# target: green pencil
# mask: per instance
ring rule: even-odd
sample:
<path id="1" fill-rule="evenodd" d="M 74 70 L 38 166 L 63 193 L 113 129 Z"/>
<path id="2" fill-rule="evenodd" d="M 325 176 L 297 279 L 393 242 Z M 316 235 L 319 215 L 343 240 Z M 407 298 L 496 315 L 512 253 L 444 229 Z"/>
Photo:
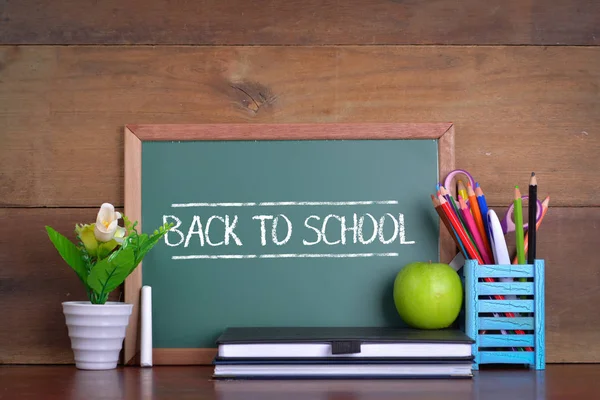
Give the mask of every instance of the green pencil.
<path id="1" fill-rule="evenodd" d="M 524 235 L 523 220 L 522 203 L 521 194 L 517 184 L 517 186 L 515 186 L 514 201 L 515 234 L 517 257 L 518 264 L 525 264 L 526 262 L 524 247 Z"/>

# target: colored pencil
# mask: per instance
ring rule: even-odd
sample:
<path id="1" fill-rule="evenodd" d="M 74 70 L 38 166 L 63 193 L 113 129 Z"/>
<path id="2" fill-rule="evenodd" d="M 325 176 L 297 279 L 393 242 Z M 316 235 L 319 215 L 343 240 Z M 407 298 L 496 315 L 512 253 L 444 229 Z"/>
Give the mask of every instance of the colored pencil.
<path id="1" fill-rule="evenodd" d="M 469 182 L 467 185 L 467 193 L 469 197 L 470 210 L 472 215 L 483 244 L 481 251 L 485 252 L 490 260 L 493 260 L 493 252 L 490 245 L 483 221 L 482 215 L 480 210 L 478 201 L 475 193 Z"/>
<path id="2" fill-rule="evenodd" d="M 450 193 L 445 187 L 440 185 L 439 190 L 441 195 L 445 197 L 448 202 L 450 202 L 451 205 L 456 215 L 457 214 L 458 216 L 458 208 L 453 197 Z"/>
<path id="3" fill-rule="evenodd" d="M 540 226 L 548 210 L 549 206 L 550 196 L 547 196 L 542 203 L 542 213 L 540 218 L 537 222 L 535 226 L 536 226 L 536 231 Z M 528 236 L 531 230 L 532 229 L 527 229 L 529 230 L 525 233 L 524 242 L 524 250 L 528 252 Z M 512 264 L 518 264 L 518 259 L 516 255 L 513 260 Z"/>
<path id="4" fill-rule="evenodd" d="M 461 212 L 467 224 L 469 230 L 475 241 L 476 248 L 478 248 L 483 260 L 485 264 L 493 264 L 494 262 L 486 250 L 482 239 L 475 222 L 474 218 L 469 209 L 464 198 L 459 194 L 459 204 Z"/>
<path id="5" fill-rule="evenodd" d="M 525 264 L 526 260 L 525 258 L 524 245 L 524 235 L 523 220 L 522 203 L 521 194 L 517 184 L 514 191 L 514 207 L 515 229 L 515 240 L 516 248 L 517 252 L 518 264 Z"/>
<path id="6" fill-rule="evenodd" d="M 461 252 L 465 258 L 468 258 L 468 255 L 458 236 L 456 232 L 453 227 L 452 227 L 448 218 L 442 209 L 439 199 L 435 195 L 431 195 L 432 202 L 434 207 L 440 218 L 443 223 L 453 239 L 456 245 L 461 251 Z"/>
<path id="7" fill-rule="evenodd" d="M 462 242 L 469 257 L 467 258 L 476 259 L 480 265 L 485 263 L 477 251 L 468 237 L 465 230 L 462 226 L 456 214 L 452 210 L 450 205 L 447 201 L 444 196 L 440 195 L 438 198 L 440 202 L 442 209 L 446 214 L 450 223 L 457 233 L 461 242 Z"/>
<path id="8" fill-rule="evenodd" d="M 527 262 L 529 264 L 533 264 L 536 256 L 536 229 L 534 228 L 536 224 L 537 208 L 537 179 L 534 172 L 532 172 L 529 184 L 528 211 L 528 227 L 533 229 L 528 229 L 528 233 Z"/>
<path id="9" fill-rule="evenodd" d="M 462 228 L 465 230 L 470 241 L 473 245 L 475 243 L 473 237 L 467 229 L 467 227 L 463 217 L 454 199 L 451 194 L 444 186 L 440 186 L 440 192 L 446 199 L 451 205 L 451 208 L 461 224 Z"/>
<path id="10" fill-rule="evenodd" d="M 490 242 L 489 229 L 489 225 L 487 217 L 488 211 L 488 207 L 486 199 L 480 184 L 477 181 L 475 191 L 481 215 L 483 222 L 487 240 L 489 244 Z"/>
<path id="11" fill-rule="evenodd" d="M 457 199 L 459 195 L 463 197 L 465 199 L 469 198 L 468 197 L 466 188 L 462 180 L 458 180 L 457 185 Z"/>

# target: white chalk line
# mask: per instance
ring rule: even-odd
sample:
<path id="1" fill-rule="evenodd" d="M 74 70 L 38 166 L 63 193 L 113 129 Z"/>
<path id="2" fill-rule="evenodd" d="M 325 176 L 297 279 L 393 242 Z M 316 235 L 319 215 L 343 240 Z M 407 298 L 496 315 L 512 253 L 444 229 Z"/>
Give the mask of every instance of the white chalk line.
<path id="1" fill-rule="evenodd" d="M 257 255 L 189 255 L 187 256 L 172 256 L 173 261 L 174 260 L 199 259 L 242 259 L 257 258 Z"/>
<path id="2" fill-rule="evenodd" d="M 368 257 L 389 257 L 398 256 L 398 253 L 361 253 L 333 254 L 313 254 L 310 253 L 306 254 L 264 254 L 259 256 L 259 258 L 345 258 Z"/>
<path id="3" fill-rule="evenodd" d="M 239 207 L 252 206 L 256 206 L 259 204 L 250 202 L 246 203 L 239 203 L 231 202 L 229 203 L 175 203 L 171 204 L 172 209 L 173 208 L 199 207 Z"/>
<path id="4" fill-rule="evenodd" d="M 171 208 L 205 207 L 248 207 L 257 206 L 261 207 L 272 206 L 342 206 L 365 205 L 393 205 L 398 204 L 398 200 L 378 200 L 374 201 L 293 201 L 271 202 L 236 202 L 194 203 L 175 203 L 171 204 Z"/>
<path id="5" fill-rule="evenodd" d="M 269 259 L 276 258 L 348 258 L 371 257 L 395 257 L 399 255 L 399 253 L 347 253 L 343 254 L 329 253 L 302 253 L 298 254 L 266 254 L 258 255 L 254 254 L 244 255 L 198 255 L 176 256 L 172 256 L 173 260 L 204 259 L 246 259 L 265 258 Z"/>

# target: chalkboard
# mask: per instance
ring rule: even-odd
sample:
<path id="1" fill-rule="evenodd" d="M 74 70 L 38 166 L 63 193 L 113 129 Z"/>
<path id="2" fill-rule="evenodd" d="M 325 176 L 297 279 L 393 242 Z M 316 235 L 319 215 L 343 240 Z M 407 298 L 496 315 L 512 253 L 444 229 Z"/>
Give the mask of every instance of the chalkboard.
<path id="1" fill-rule="evenodd" d="M 175 225 L 125 283 L 126 300 L 136 307 L 125 343 L 126 360 L 134 360 L 137 351 L 139 291 L 142 285 L 152 286 L 153 350 L 155 364 L 211 363 L 216 339 L 227 326 L 403 326 L 393 304 L 392 285 L 397 272 L 407 263 L 418 260 L 447 261 L 444 251 L 452 246 L 440 229 L 439 219 L 429 199 L 441 177 L 453 168 L 453 124 L 218 124 L 214 125 L 132 125 L 125 128 L 125 214 L 139 221 L 141 230 L 152 230 L 168 221 Z"/>

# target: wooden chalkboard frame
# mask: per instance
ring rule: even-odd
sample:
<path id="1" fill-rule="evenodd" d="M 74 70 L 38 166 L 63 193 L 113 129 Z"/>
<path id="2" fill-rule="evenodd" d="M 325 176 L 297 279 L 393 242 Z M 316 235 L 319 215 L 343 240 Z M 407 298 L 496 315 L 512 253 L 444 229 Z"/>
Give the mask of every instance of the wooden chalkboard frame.
<path id="1" fill-rule="evenodd" d="M 361 140 L 408 139 L 433 139 L 438 141 L 438 158 L 439 176 L 442 180 L 455 166 L 454 137 L 454 123 L 309 123 L 287 124 L 225 124 L 148 124 L 126 125 L 124 129 L 124 163 L 125 203 L 124 212 L 131 220 L 138 221 L 138 229 L 142 229 L 141 222 L 142 143 L 147 141 L 252 140 Z M 139 365 L 139 341 L 140 293 L 142 285 L 142 264 L 126 279 L 124 286 L 125 302 L 133 304 L 133 311 L 127 331 L 124 346 L 124 365 Z M 217 349 L 178 349 L 155 349 L 153 351 L 153 365 L 192 365 L 211 364 Z M 440 229 L 440 261 L 449 262 L 456 253 L 455 245 L 446 229 Z"/>

